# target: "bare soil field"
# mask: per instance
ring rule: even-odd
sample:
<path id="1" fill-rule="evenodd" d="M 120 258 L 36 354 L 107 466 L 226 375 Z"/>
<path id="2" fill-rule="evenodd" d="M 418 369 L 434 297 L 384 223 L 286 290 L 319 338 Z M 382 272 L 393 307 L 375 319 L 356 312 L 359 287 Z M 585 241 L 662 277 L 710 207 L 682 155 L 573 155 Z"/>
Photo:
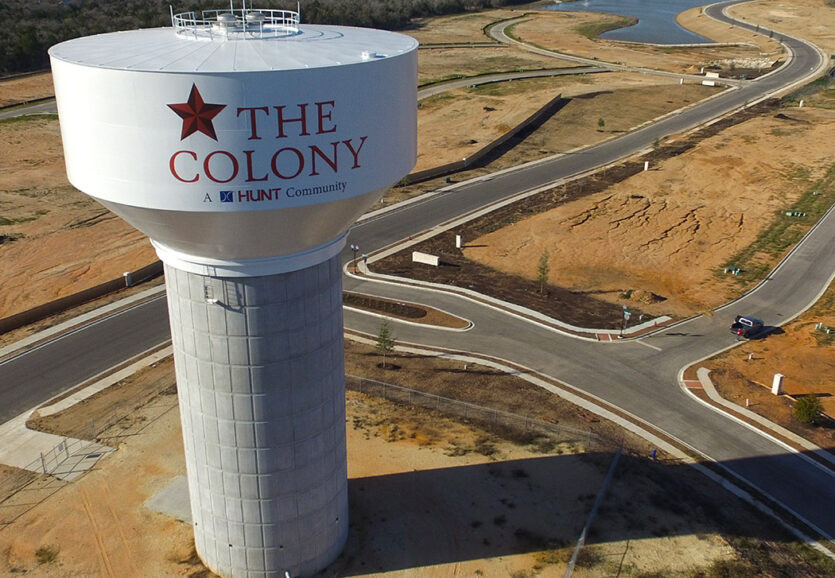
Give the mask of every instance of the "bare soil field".
<path id="1" fill-rule="evenodd" d="M 506 407 L 506 400 L 514 411 L 593 431 L 602 442 L 561 441 L 510 430 L 494 431 L 432 411 L 348 392 L 347 417 L 351 535 L 343 555 L 321 576 L 561 576 L 623 435 L 620 430 L 513 376 L 471 364 L 465 372 L 459 363 L 398 354 L 396 370 L 378 368 L 379 358 L 368 346 L 347 342 L 347 372 L 409 384 L 422 383 L 428 391 L 486 405 Z M 191 526 L 145 508 L 144 503 L 185 471 L 172 365 L 170 358 L 61 413 L 32 421 L 48 431 L 80 436 L 77 424 L 123 419 L 96 436 L 119 449 L 83 478 L 65 486 L 15 519 L 0 534 L 0 572 L 33 576 L 209 576 L 194 552 Z M 793 544 L 790 536 L 726 492 L 718 492 L 694 470 L 662 455 L 652 462 L 647 444 L 627 436 L 625 450 L 574 573 L 579 577 L 620 573 L 627 576 L 674 575 L 695 576 L 724 571 L 823 576 L 832 571 L 832 564 Z"/>
<path id="2" fill-rule="evenodd" d="M 468 240 L 463 256 L 489 267 L 529 279 L 536 279 L 538 260 L 545 251 L 550 256 L 552 284 L 579 292 L 596 292 L 600 298 L 624 303 L 623 295 L 655 295 L 661 298 L 640 305 L 651 315 L 688 316 L 723 304 L 738 292 L 737 284 L 717 275 L 732 257 L 750 245 L 774 218 L 798 200 L 830 167 L 835 145 L 828 136 L 835 128 L 834 111 L 806 108 L 785 109 L 744 122 L 702 141 L 697 147 L 662 162 L 595 195 L 564 204 L 491 233 Z M 742 268 L 752 268 L 751 263 L 741 263 Z"/>
<path id="3" fill-rule="evenodd" d="M 0 271 L 5 289 L 0 296 L 0 316 L 10 315 L 122 275 L 124 271 L 136 269 L 157 259 L 147 239 L 120 219 L 72 187 L 66 178 L 57 119 L 49 115 L 31 118 L 0 122 Z M 639 75 L 609 74 L 578 78 L 536 79 L 455 91 L 452 96 L 442 95 L 422 101 L 419 122 L 419 152 L 417 169 L 444 164 L 467 156 L 502 134 L 559 93 L 569 96 L 592 93 L 575 99 L 548 123 L 548 127 L 525 142 L 523 152 L 504 156 L 487 170 L 491 170 L 602 140 L 657 116 L 691 103 L 716 90 L 690 85 L 667 84 L 663 89 Z M 388 204 L 420 192 L 420 188 L 394 189 L 385 199 Z M 603 117 L 606 127 L 599 128 L 598 119 Z"/>
<path id="4" fill-rule="evenodd" d="M 0 81 L 0 107 L 13 105 L 28 101 L 54 96 L 54 90 L 50 74 L 35 74 L 37 75 L 27 76 Z"/>
<path id="5" fill-rule="evenodd" d="M 6 316 L 121 276 L 124 271 L 129 271 L 153 262 L 156 256 L 146 237 L 70 185 L 67 180 L 57 119 L 53 117 L 36 117 L 0 122 L 0 276 L 3 280 L 3 290 L 0 294 L 0 316 Z"/>
<path id="6" fill-rule="evenodd" d="M 508 46 L 498 45 L 494 48 L 482 47 L 420 49 L 418 53 L 418 83 L 420 87 L 452 78 L 467 77 L 488 74 L 492 72 L 503 72 L 519 70 L 533 70 L 559 68 L 574 66 L 576 64 L 563 60 L 539 55 Z"/>
<path id="7" fill-rule="evenodd" d="M 424 45 L 460 43 L 474 43 L 493 42 L 490 38 L 485 35 L 484 29 L 498 21 L 519 16 L 517 11 L 504 9 L 431 18 L 415 19 L 412 29 L 404 31 Z"/>
<path id="8" fill-rule="evenodd" d="M 645 157 L 653 170 L 641 171 L 644 158 L 633 160 L 506 207 L 410 248 L 439 255 L 450 266 L 435 268 L 412 263 L 406 252 L 374 264 L 374 271 L 467 286 L 549 313 L 569 323 L 587 327 L 607 327 L 619 323 L 621 304 L 651 315 L 688 316 L 722 304 L 764 275 L 790 246 L 756 241 L 774 223 L 785 225 L 794 240 L 812 223 L 783 214 L 801 197 L 819 202 L 818 215 L 835 194 L 830 169 L 832 144 L 825 136 L 832 126 L 832 110 L 784 108 L 772 104 L 734 117 L 666 145 Z M 537 281 L 539 260 L 547 253 L 550 271 L 548 291 L 541 295 Z M 723 267 L 749 247 L 751 254 L 740 258 L 745 273 L 739 276 L 722 275 Z M 454 249 L 453 235 L 462 234 L 465 244 L 463 251 Z M 517 296 L 505 291 L 517 286 Z M 809 136 L 793 142 L 791 136 Z M 798 152 L 801 142 L 808 154 Z"/>
<path id="9" fill-rule="evenodd" d="M 735 5 L 729 8 L 730 14 L 752 23 L 758 23 L 767 28 L 793 35 L 797 35 L 812 42 L 829 54 L 835 53 L 835 7 L 824 0 L 756 0 L 758 1 Z M 690 20 L 680 20 L 681 25 L 689 25 Z"/>
<path id="10" fill-rule="evenodd" d="M 572 99 L 568 106 L 554 115 L 547 125 L 526 140 L 524 152 L 507 154 L 486 168 L 490 171 L 535 159 L 599 142 L 642 124 L 654 118 L 681 108 L 717 93 L 717 89 L 690 84 L 682 85 L 673 79 L 662 79 L 627 73 L 607 73 L 573 76 L 517 80 L 509 83 L 498 83 L 454 90 L 423 99 L 419 103 L 418 126 L 418 156 L 414 172 L 466 158 L 504 134 L 558 95 Z M 467 175 L 456 175 L 456 179 L 464 179 Z M 605 124 L 602 128 L 598 122 L 602 118 Z"/>

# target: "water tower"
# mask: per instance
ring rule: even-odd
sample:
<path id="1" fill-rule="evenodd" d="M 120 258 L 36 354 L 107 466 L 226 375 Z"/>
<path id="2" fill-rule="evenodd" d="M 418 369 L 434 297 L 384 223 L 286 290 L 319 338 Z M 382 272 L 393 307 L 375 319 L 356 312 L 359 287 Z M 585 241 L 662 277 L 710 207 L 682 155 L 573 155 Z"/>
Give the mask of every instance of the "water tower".
<path id="1" fill-rule="evenodd" d="M 76 39 L 53 46 L 50 53 L 69 181 L 149 236 L 164 264 L 196 547 L 207 567 L 224 576 L 304 576 L 324 568 L 340 553 L 348 534 L 341 260 L 347 229 L 384 191 L 410 171 L 416 159 L 416 40 L 392 32 L 346 27 L 300 25 L 298 12 L 245 8 L 172 15 L 172 28 L 126 31 Z"/>

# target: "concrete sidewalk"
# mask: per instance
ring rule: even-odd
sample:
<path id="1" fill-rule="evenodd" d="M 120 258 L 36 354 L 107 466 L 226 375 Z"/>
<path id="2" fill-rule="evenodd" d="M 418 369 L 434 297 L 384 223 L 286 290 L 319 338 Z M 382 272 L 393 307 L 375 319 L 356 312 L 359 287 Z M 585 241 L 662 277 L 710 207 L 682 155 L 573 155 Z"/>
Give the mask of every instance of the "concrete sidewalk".
<path id="1" fill-rule="evenodd" d="M 26 412 L 0 426 L 0 463 L 38 473 L 51 475 L 63 480 L 70 481 L 79 477 L 94 467 L 101 458 L 114 450 L 114 448 L 86 440 L 74 439 L 28 429 L 25 424 L 31 413 Z"/>
<path id="2" fill-rule="evenodd" d="M 760 431 L 776 434 L 808 452 L 813 452 L 820 459 L 829 463 L 831 468 L 835 470 L 835 456 L 806 439 L 754 412 L 735 403 L 729 401 L 722 397 L 715 388 L 709 376 L 710 370 L 701 366 L 697 370 L 698 379 L 708 397 L 718 405 L 742 416 L 754 423 L 748 424 Z"/>

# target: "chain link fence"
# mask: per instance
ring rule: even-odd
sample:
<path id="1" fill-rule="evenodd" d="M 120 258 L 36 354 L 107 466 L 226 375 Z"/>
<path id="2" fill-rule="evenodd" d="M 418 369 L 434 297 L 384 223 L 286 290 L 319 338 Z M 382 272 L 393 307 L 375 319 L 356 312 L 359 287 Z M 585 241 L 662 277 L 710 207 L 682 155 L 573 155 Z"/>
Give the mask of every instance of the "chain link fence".
<path id="1" fill-rule="evenodd" d="M 557 443 L 571 442 L 582 443 L 587 448 L 612 449 L 617 447 L 620 443 L 602 437 L 589 430 L 585 430 L 507 412 L 416 390 L 393 384 L 346 374 L 346 388 L 368 395 L 383 398 L 397 403 L 419 407 L 462 418 L 479 424 L 491 431 L 509 431 L 529 437 L 544 436 Z"/>

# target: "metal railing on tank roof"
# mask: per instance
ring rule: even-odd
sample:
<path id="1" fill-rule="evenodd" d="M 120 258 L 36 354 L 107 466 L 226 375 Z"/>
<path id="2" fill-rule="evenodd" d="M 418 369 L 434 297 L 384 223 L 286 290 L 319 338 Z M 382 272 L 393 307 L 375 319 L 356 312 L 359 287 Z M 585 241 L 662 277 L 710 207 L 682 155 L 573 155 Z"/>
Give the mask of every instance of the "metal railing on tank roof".
<path id="1" fill-rule="evenodd" d="M 208 10 L 197 12 L 193 11 L 174 14 L 171 7 L 171 20 L 176 34 L 201 39 L 254 39 L 291 36 L 299 33 L 300 11 L 247 8 L 244 2 L 244 8 L 238 9 Z"/>

